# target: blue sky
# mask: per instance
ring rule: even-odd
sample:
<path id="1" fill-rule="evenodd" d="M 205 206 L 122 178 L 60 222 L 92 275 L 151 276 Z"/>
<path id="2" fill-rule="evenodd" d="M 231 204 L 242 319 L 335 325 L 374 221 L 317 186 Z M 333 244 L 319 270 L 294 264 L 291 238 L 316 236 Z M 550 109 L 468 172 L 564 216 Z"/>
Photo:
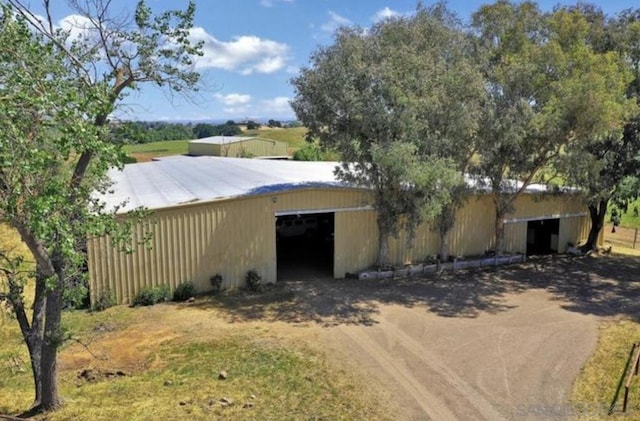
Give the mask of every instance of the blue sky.
<path id="1" fill-rule="evenodd" d="M 308 64 L 311 53 L 319 46 L 332 43 L 332 32 L 341 25 L 371 26 L 377 20 L 391 15 L 411 13 L 416 8 L 417 0 L 198 0 L 193 38 L 205 41 L 205 56 L 198 61 L 198 68 L 203 74 L 203 88 L 190 102 L 178 97 L 172 98 L 152 86 L 143 86 L 141 92 L 128 97 L 126 112 L 120 112 L 120 118 L 137 120 L 187 120 L 270 119 L 287 120 L 296 118 L 287 103 L 294 93 L 289 81 L 300 68 Z M 447 5 L 465 21 L 485 0 L 454 0 Z M 624 9 L 638 6 L 634 0 L 600 0 L 590 2 L 599 5 L 606 13 L 613 14 Z M 184 8 L 187 0 L 148 0 L 148 4 L 157 11 L 173 8 Z M 114 0 L 111 5 L 118 11 L 136 6 L 134 1 Z M 539 1 L 540 8 L 548 10 L 558 3 L 574 5 L 575 1 Z M 54 9 L 54 20 L 61 21 L 71 13 L 67 8 Z M 63 3 L 58 0 L 54 8 Z M 425 0 L 426 5 L 433 3 Z"/>

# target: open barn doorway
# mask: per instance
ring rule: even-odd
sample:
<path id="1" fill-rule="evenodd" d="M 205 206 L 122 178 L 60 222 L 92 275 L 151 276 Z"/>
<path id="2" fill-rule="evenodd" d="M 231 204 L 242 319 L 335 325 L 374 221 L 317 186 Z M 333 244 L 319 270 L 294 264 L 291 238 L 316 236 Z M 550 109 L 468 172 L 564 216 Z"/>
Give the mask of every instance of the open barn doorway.
<path id="1" fill-rule="evenodd" d="M 527 226 L 527 255 L 544 255 L 556 253 L 558 252 L 559 218 L 555 218 L 551 219 L 547 219 L 531 221 L 528 221 Z"/>
<path id="2" fill-rule="evenodd" d="M 322 277 L 333 276 L 334 248 L 334 212 L 328 213 L 277 215 L 275 228 L 276 233 L 277 273 L 278 280 L 309 279 L 316 277 Z"/>

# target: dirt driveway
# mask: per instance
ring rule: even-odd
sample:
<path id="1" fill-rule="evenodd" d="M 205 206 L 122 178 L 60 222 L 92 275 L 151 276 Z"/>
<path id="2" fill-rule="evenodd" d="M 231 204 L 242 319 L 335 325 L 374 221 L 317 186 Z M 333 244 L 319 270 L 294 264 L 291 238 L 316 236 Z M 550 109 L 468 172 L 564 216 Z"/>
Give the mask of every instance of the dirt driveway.
<path id="1" fill-rule="evenodd" d="M 568 419 L 573 413 L 567 401 L 572 383 L 584 363 L 595 347 L 599 320 L 621 317 L 638 317 L 640 310 L 640 259 L 609 256 L 583 259 L 547 259 L 516 266 L 456 273 L 425 279 L 374 281 L 288 280 L 280 301 L 234 303 L 229 314 L 237 321 L 245 320 L 277 321 L 318 331 L 315 336 L 328 351 L 361 372 L 388 394 L 391 404 L 398 406 L 398 419 L 435 420 Z"/>

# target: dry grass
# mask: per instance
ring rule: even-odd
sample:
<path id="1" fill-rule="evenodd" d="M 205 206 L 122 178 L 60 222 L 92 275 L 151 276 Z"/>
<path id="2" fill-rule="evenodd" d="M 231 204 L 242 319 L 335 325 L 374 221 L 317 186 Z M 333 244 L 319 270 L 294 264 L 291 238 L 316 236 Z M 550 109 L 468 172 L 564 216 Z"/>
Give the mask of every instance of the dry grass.
<path id="1" fill-rule="evenodd" d="M 640 343 L 640 323 L 636 320 L 622 320 L 602 323 L 598 343 L 595 351 L 575 381 L 572 393 L 572 402 L 580 412 L 580 419 L 591 420 L 609 419 L 616 420 L 640 419 L 640 377 L 634 378 L 630 393 L 627 413 L 621 413 L 624 390 L 624 384 L 620 390 L 618 398 L 611 416 L 606 415 L 612 404 L 631 349 L 634 343 Z M 614 245 L 611 253 L 629 256 L 640 256 L 640 250 Z"/>
<path id="2" fill-rule="evenodd" d="M 609 322 L 602 325 L 597 348 L 581 372 L 573 387 L 572 401 L 578 410 L 582 409 L 581 419 L 597 420 L 602 419 L 640 419 L 640 377 L 635 377 L 633 381 L 626 414 L 621 412 L 624 392 L 624 384 L 620 392 L 612 416 L 607 417 L 607 411 L 612 403 L 621 377 L 632 346 L 634 342 L 640 342 L 640 322 L 624 320 L 616 322 Z"/>
<path id="3" fill-rule="evenodd" d="M 193 304 L 166 304 L 143 308 L 113 307 L 101 313 L 72 312 L 64 314 L 64 324 L 78 341 L 69 341 L 62 350 L 59 359 L 61 392 L 65 399 L 63 410 L 45 417 L 51 421 L 79 419 L 108 420 L 119 418 L 130 420 L 157 419 L 362 419 L 392 419 L 382 401 L 369 392 L 365 382 L 356 378 L 343 366 L 328 360 L 323 351 L 315 346 L 312 332 L 283 323 L 247 322 L 230 323 L 228 311 L 214 307 L 215 301 L 202 299 Z M 30 376 L 25 351 L 17 332 L 14 328 L 0 332 L 0 413 L 17 413 L 30 405 L 32 397 Z M 12 370 L 5 362 L 8 354 L 21 356 L 18 364 L 23 371 Z M 218 375 L 224 369 L 228 374 L 227 380 L 219 380 Z M 234 402 L 225 406 L 223 398 Z"/>

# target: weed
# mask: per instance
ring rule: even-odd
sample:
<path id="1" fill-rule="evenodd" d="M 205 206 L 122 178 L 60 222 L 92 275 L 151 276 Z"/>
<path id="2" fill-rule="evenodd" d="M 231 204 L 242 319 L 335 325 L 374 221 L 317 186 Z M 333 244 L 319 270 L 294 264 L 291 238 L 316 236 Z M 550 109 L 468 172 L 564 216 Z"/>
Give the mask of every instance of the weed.
<path id="1" fill-rule="evenodd" d="M 174 301 L 185 301 L 194 296 L 195 294 L 195 288 L 193 282 L 189 281 L 186 281 L 179 284 L 174 291 L 172 299 Z"/>
<path id="2" fill-rule="evenodd" d="M 157 303 L 168 301 L 170 296 L 170 289 L 166 286 L 156 286 L 152 287 L 145 287 L 138 292 L 133 299 L 132 306 L 146 306 L 153 305 Z"/>

